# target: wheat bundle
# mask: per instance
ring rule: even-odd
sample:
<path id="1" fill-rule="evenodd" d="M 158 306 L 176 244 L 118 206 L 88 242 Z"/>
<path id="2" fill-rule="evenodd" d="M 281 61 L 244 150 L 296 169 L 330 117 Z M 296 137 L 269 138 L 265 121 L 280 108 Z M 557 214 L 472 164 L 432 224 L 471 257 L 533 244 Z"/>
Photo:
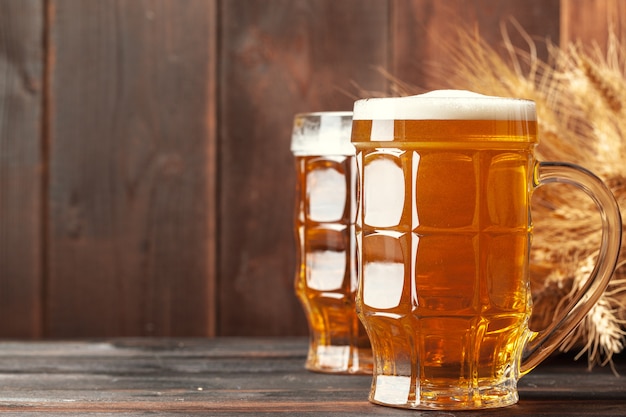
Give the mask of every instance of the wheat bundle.
<path id="1" fill-rule="evenodd" d="M 504 44 L 509 53 L 505 59 L 475 34 L 460 31 L 459 42 L 451 48 L 456 64 L 454 77 L 449 79 L 452 87 L 470 89 L 484 94 L 527 98 L 536 102 L 539 125 L 538 159 L 572 162 L 592 170 L 604 180 L 616 197 L 623 212 L 626 207 L 626 49 L 611 31 L 605 55 L 597 48 L 589 50 L 575 44 L 562 49 L 548 44 L 551 61 L 543 62 L 537 58 L 534 42 L 526 35 L 527 49 L 515 49 L 503 29 Z M 559 186 L 542 188 L 533 199 L 533 215 L 536 225 L 533 243 L 531 275 L 534 301 L 533 328 L 541 328 L 551 321 L 564 303 L 588 276 L 595 262 L 600 242 L 599 223 L 596 206 L 577 189 Z M 622 259 L 609 287 L 581 324 L 561 347 L 563 352 L 579 346 L 581 355 L 587 353 L 589 366 L 612 364 L 612 357 L 623 350 L 626 324 L 626 272 Z"/>
<path id="2" fill-rule="evenodd" d="M 536 154 L 540 160 L 570 162 L 584 166 L 602 178 L 615 195 L 622 212 L 626 213 L 626 46 L 610 31 L 606 54 L 596 48 L 589 50 L 575 43 L 563 49 L 547 44 L 550 57 L 547 62 L 538 59 L 534 41 L 513 21 L 529 47 L 521 49 L 514 47 L 505 29 L 501 32 L 508 56 L 499 53 L 478 35 L 470 31 L 460 30 L 457 42 L 446 47 L 454 62 L 450 71 L 440 72 L 446 88 L 465 89 L 488 95 L 525 98 L 535 101 L 539 126 L 539 144 Z M 601 238 L 599 218 L 595 204 L 578 189 L 563 185 L 539 188 L 533 197 L 533 216 L 535 227 L 531 260 L 531 284 L 534 305 L 531 328 L 539 329 L 550 323 L 582 281 L 586 280 L 595 262 Z M 578 358 L 586 353 L 589 366 L 609 364 L 614 370 L 612 357 L 624 349 L 626 330 L 626 262 L 622 256 L 608 289 L 582 322 L 561 347 L 562 352 L 579 348 Z M 386 75 L 395 83 L 393 92 L 403 94 L 415 94 L 423 91 Z"/>

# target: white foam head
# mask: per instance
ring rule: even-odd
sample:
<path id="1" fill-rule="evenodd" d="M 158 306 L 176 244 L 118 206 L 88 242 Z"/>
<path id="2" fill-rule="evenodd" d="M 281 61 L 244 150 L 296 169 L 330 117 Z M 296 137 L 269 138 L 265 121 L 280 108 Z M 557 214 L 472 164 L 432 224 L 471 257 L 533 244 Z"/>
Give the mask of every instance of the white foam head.
<path id="1" fill-rule="evenodd" d="M 365 99 L 356 101 L 354 105 L 353 120 L 526 120 L 531 121 L 536 120 L 535 102 L 528 100 L 488 96 L 462 90 L 439 90 L 413 96 Z"/>
<path id="2" fill-rule="evenodd" d="M 295 116 L 292 136 L 291 147 L 292 152 L 298 156 L 315 155 L 355 155 L 355 149 L 351 142 L 352 118 L 352 112 L 316 112 L 314 113 L 302 113 Z"/>

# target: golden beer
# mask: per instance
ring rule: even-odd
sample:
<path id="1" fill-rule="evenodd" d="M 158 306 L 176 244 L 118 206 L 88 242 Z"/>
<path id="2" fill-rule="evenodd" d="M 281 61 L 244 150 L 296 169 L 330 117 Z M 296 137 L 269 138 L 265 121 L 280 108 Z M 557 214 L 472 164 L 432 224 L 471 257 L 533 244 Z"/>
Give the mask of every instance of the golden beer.
<path id="1" fill-rule="evenodd" d="M 296 115 L 292 145 L 295 158 L 297 176 L 295 226 L 298 259 L 295 286 L 296 293 L 304 309 L 309 324 L 310 342 L 306 366 L 308 370 L 342 373 L 371 373 L 372 366 L 371 349 L 367 335 L 356 314 L 355 295 L 357 287 L 355 229 L 356 203 L 355 199 L 356 171 L 354 148 L 350 143 L 351 112 L 323 112 Z"/>
<path id="2" fill-rule="evenodd" d="M 357 296 L 357 311 L 370 337 L 375 359 L 374 376 L 369 400 L 376 403 L 409 408 L 471 409 L 505 406 L 517 402 L 516 380 L 527 370 L 521 371 L 522 354 L 528 341 L 537 336 L 527 328 L 531 307 L 528 265 L 532 226 L 529 214 L 531 191 L 534 187 L 537 163 L 533 151 L 536 144 L 537 125 L 533 102 L 444 92 L 461 96 L 451 100 L 429 95 L 406 98 L 363 100 L 355 104 L 352 138 L 356 151 L 359 174 L 359 212 L 357 218 L 357 241 L 360 284 Z"/>

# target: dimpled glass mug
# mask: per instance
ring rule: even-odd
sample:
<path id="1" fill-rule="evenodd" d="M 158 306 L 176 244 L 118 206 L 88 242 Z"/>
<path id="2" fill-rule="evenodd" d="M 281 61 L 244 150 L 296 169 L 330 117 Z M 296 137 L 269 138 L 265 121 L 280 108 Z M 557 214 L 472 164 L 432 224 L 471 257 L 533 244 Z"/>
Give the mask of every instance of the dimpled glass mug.
<path id="1" fill-rule="evenodd" d="M 537 162 L 534 156 L 537 125 L 534 101 L 491 97 L 447 89 L 419 96 L 359 100 L 354 104 L 352 142 L 356 148 L 358 175 L 357 247 L 359 271 L 357 310 L 371 340 L 374 357 L 373 379 L 369 399 L 374 403 L 402 408 L 459 410 L 501 407 L 518 402 L 517 381 L 550 354 L 579 322 L 603 292 L 615 268 L 621 240 L 621 217 L 615 199 L 598 178 L 581 168 L 570 164 Z M 529 282 L 529 255 L 532 227 L 529 208 L 532 191 L 537 187 L 552 182 L 571 183 L 583 189 L 597 204 L 602 216 L 602 242 L 596 267 L 574 302 L 546 329 L 536 333 L 527 328 L 532 306 Z"/>
<path id="2" fill-rule="evenodd" d="M 296 293 L 305 311 L 309 325 L 310 340 L 306 368 L 313 371 L 337 373 L 372 373 L 372 355 L 368 337 L 356 314 L 355 306 L 356 280 L 355 250 L 356 180 L 355 149 L 350 140 L 352 112 L 320 112 L 298 114 L 294 119 L 291 147 L 295 157 L 297 178 L 295 226 L 297 249 L 297 266 L 295 284 Z"/>

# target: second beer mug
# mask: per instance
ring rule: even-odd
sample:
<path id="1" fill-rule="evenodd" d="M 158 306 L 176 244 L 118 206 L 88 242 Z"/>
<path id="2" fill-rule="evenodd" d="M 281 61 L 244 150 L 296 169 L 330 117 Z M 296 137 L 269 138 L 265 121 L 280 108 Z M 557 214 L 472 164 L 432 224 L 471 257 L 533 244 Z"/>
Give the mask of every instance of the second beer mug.
<path id="1" fill-rule="evenodd" d="M 370 400 L 375 403 L 406 408 L 469 409 L 500 407 L 517 402 L 517 381 L 553 351 L 585 315 L 605 289 L 614 270 L 621 240 L 621 218 L 616 201 L 600 180 L 581 168 L 570 164 L 538 162 L 534 157 L 537 123 L 533 101 L 490 97 L 458 92 L 441 92 L 420 96 L 363 100 L 355 102 L 352 141 L 356 146 L 360 191 L 357 236 L 360 274 L 356 308 L 369 334 L 375 359 Z M 551 182 L 571 183 L 583 189 L 597 203 L 602 216 L 603 237 L 596 267 L 572 304 L 548 328 L 537 333 L 527 328 L 532 306 L 529 284 L 529 254 L 531 239 L 530 198 L 534 188 Z"/>
<path id="2" fill-rule="evenodd" d="M 296 161 L 297 180 L 295 225 L 298 261 L 295 284 L 296 292 L 305 311 L 309 324 L 310 342 L 306 368 L 315 371 L 343 373 L 371 373 L 372 365 L 371 351 L 367 335 L 356 315 L 355 298 L 357 284 L 355 250 L 355 228 L 356 205 L 355 198 L 356 173 L 354 148 L 350 141 L 352 118 L 351 112 L 321 112 L 295 115 L 291 147 Z"/>

